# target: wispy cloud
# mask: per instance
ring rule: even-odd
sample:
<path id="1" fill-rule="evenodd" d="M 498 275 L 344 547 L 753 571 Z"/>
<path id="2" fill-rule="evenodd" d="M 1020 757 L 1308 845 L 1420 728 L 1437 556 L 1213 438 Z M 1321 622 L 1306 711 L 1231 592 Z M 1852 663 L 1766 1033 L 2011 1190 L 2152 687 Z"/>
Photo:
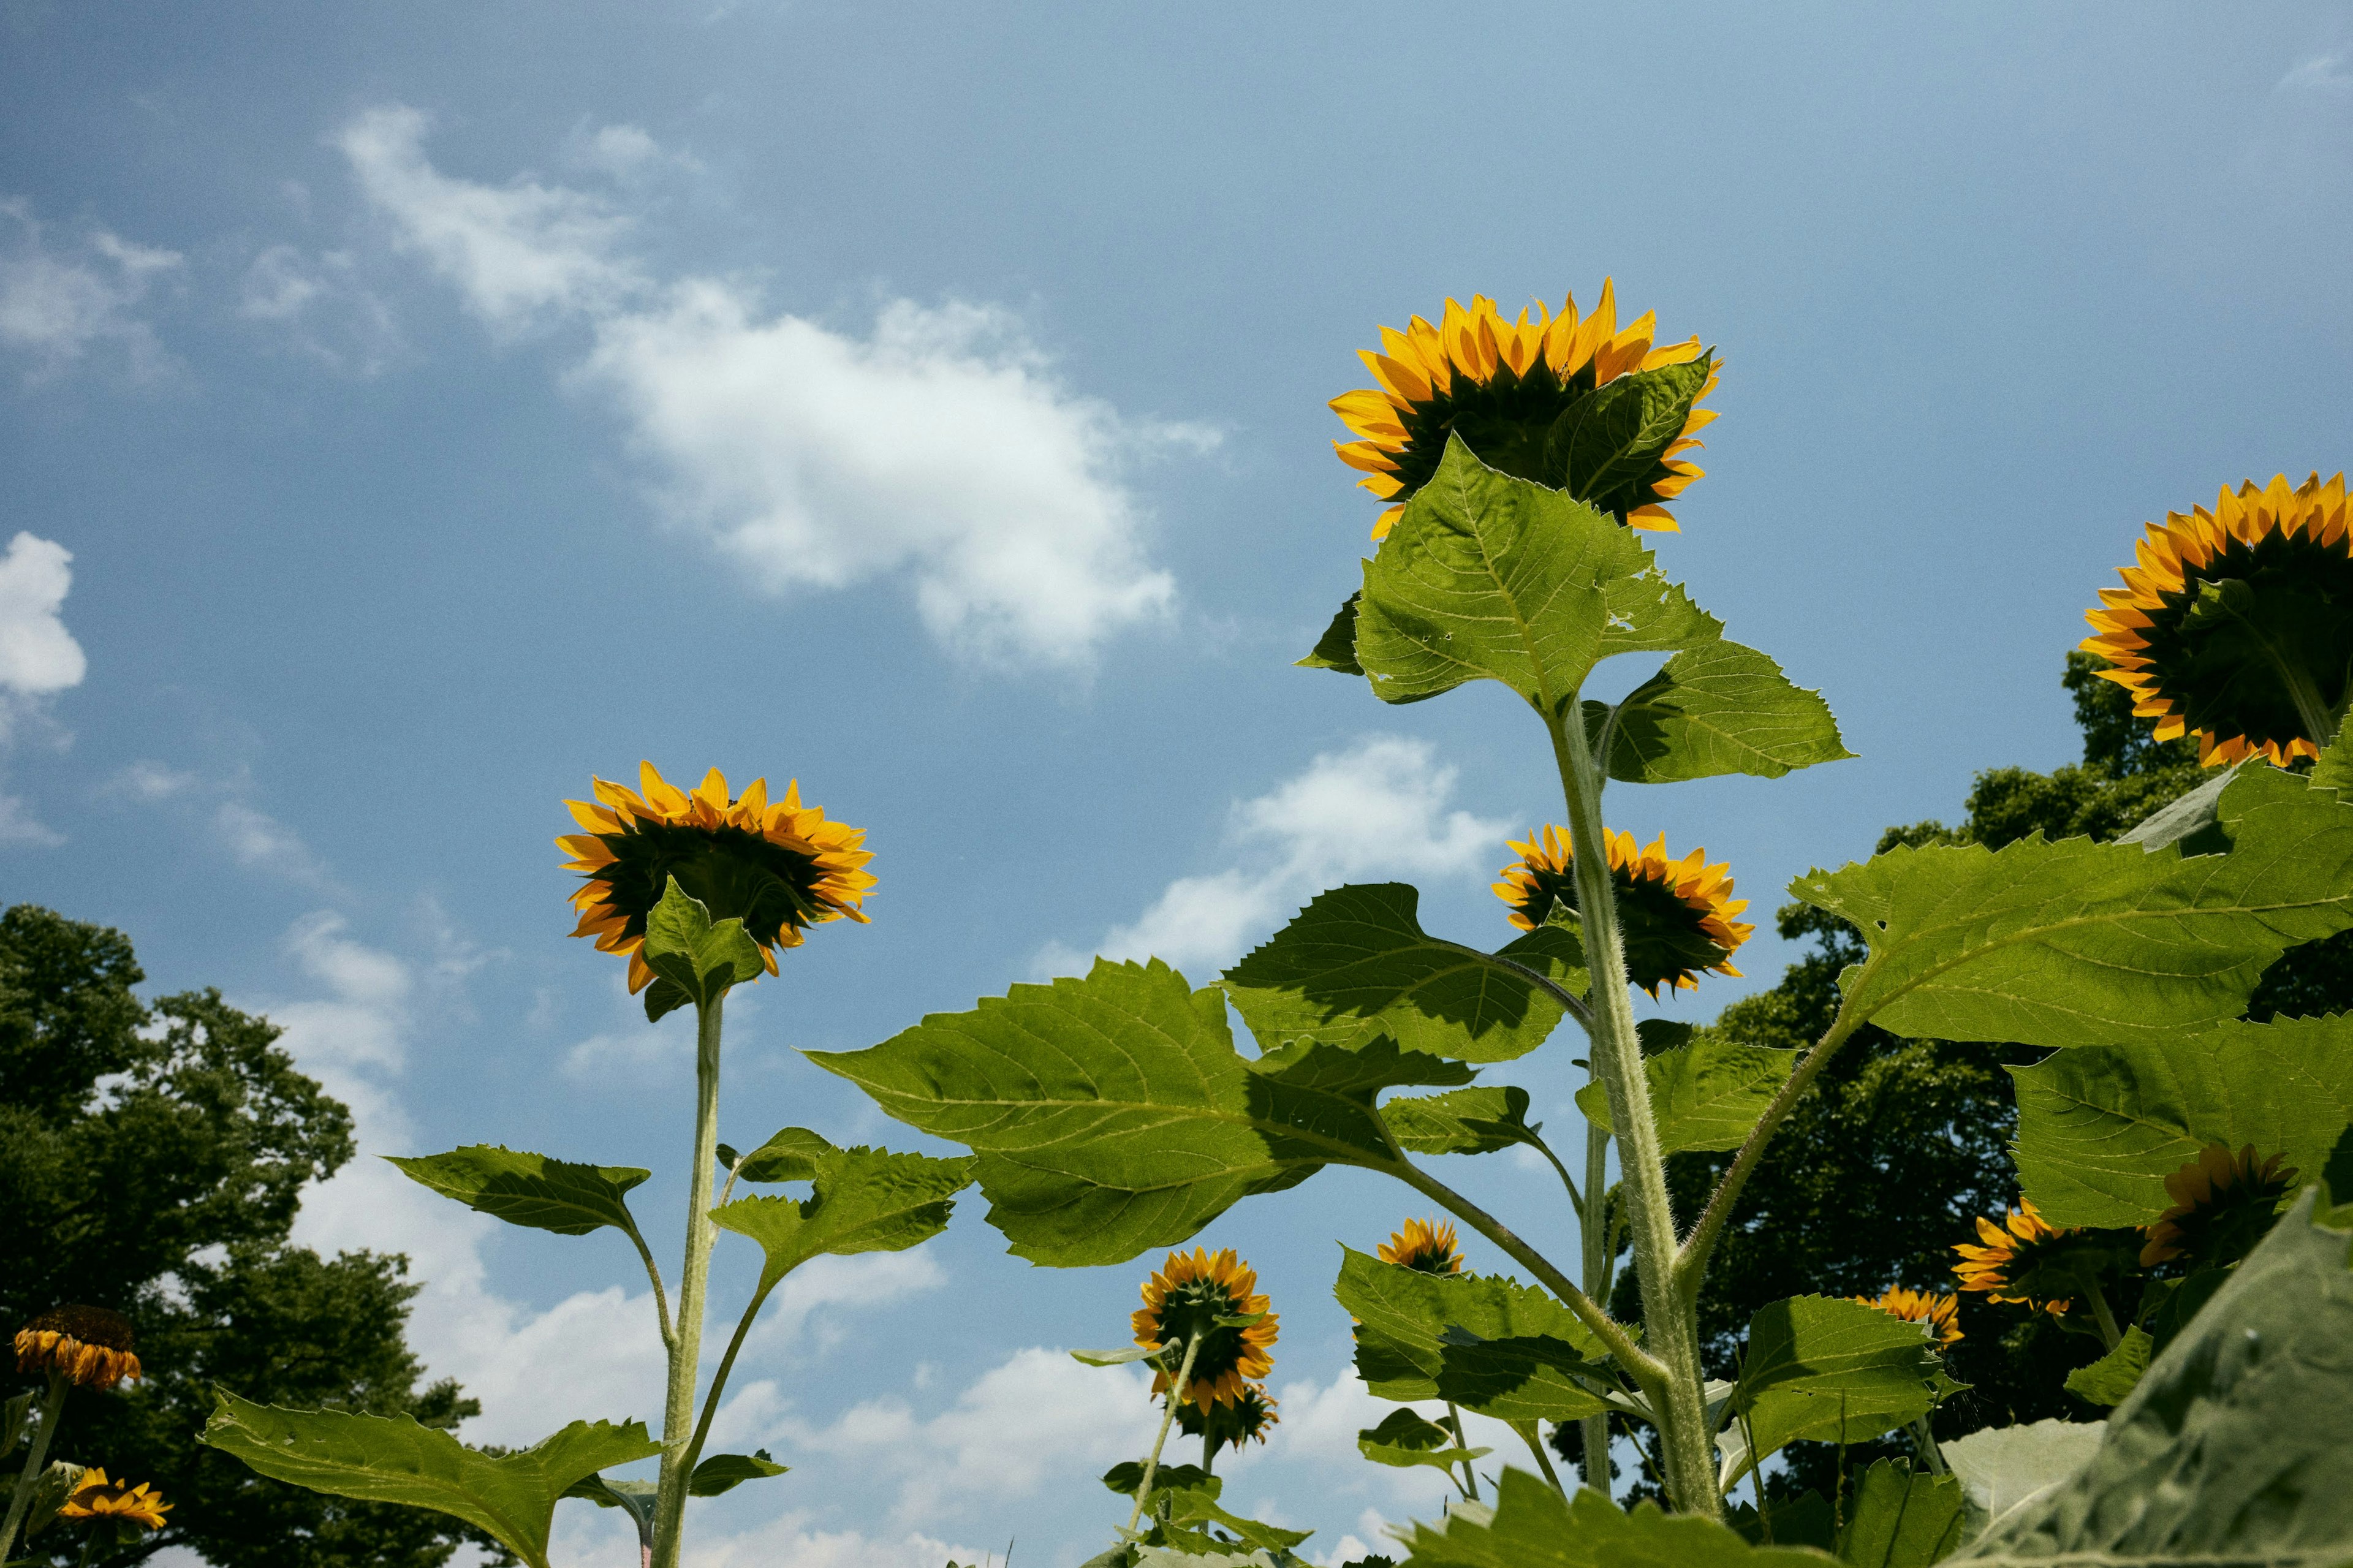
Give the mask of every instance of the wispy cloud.
<path id="1" fill-rule="evenodd" d="M 200 821 L 214 848 L 248 870 L 322 891 L 336 891 L 339 888 L 326 865 L 294 827 L 254 805 L 252 775 L 243 768 L 221 776 L 207 776 L 147 758 L 128 764 L 107 780 L 100 793 L 118 801 L 145 806 L 171 805 Z"/>
<path id="2" fill-rule="evenodd" d="M 6 745 L 23 721 L 46 720 L 48 703 L 58 693 L 79 685 L 87 674 L 87 657 L 62 620 L 62 609 L 71 586 L 70 552 L 56 542 L 20 531 L 0 556 L 0 746 Z M 39 820 L 29 805 L 19 797 L 0 793 L 0 845 L 54 847 L 65 842 L 63 837 Z"/>
<path id="3" fill-rule="evenodd" d="M 1172 616 L 1175 580 L 1148 559 L 1148 516 L 1125 478 L 1139 460 L 1215 443 L 1204 428 L 1134 419 L 1066 387 L 1014 316 L 988 305 L 891 300 L 861 334 L 767 309 L 746 283 L 707 276 L 658 279 L 627 252 L 637 220 L 607 196 L 524 177 L 497 186 L 445 174 L 426 157 L 424 115 L 396 105 L 362 114 L 338 138 L 364 194 L 404 247 L 445 279 L 495 336 L 512 339 L 564 316 L 587 322 L 594 342 L 569 384 L 611 400 L 662 476 L 655 498 L 671 521 L 706 541 L 767 592 L 832 590 L 882 578 L 906 583 L 926 626 L 942 643 L 977 661 L 1086 667 L 1110 636 Z M 639 128 L 610 127 L 575 139 L 575 159 L 638 169 L 659 151 Z"/>
<path id="4" fill-rule="evenodd" d="M 148 324 L 134 312 L 157 278 L 181 268 L 184 259 L 177 252 L 136 244 L 99 227 L 62 248 L 52 247 L 26 202 L 18 199 L 0 201 L 0 216 L 15 226 L 14 244 L 0 253 L 0 346 L 28 355 L 34 363 L 27 375 L 37 381 L 110 346 L 121 354 L 122 366 L 136 379 L 152 379 L 166 372 L 171 363 Z"/>
<path id="5" fill-rule="evenodd" d="M 2283 77 L 2274 90 L 2282 92 L 2353 93 L 2353 61 L 2344 50 L 2315 54 L 2299 60 Z"/>

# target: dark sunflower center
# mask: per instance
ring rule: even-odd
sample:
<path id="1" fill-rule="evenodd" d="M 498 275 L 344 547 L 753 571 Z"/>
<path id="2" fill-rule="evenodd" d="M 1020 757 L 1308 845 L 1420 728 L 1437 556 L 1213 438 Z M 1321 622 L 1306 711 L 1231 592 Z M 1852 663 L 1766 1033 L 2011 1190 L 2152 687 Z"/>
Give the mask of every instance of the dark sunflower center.
<path id="1" fill-rule="evenodd" d="M 1574 910 L 1577 907 L 1573 871 L 1531 867 L 1519 909 L 1535 925 L 1544 925 L 1556 907 Z"/>
<path id="2" fill-rule="evenodd" d="M 1629 981 L 1649 992 L 1683 975 L 1694 976 L 1723 961 L 1730 951 L 1704 933 L 1701 927 L 1705 916 L 1660 881 L 1613 869 Z"/>
<path id="3" fill-rule="evenodd" d="M 1590 360 L 1565 382 L 1540 357 L 1524 375 L 1499 362 L 1491 379 L 1478 383 L 1458 370 L 1449 389 L 1400 413 L 1409 439 L 1404 451 L 1393 454 L 1399 465 L 1394 476 L 1405 487 L 1399 500 L 1424 485 L 1437 470 L 1450 433 L 1460 435 L 1474 455 L 1488 466 L 1516 477 L 1544 483 L 1556 482 L 1545 468 L 1546 441 L 1561 414 L 1595 389 L 1595 367 Z"/>
<path id="4" fill-rule="evenodd" d="M 24 1327 L 27 1332 L 60 1332 L 79 1342 L 112 1351 L 130 1352 L 134 1348 L 134 1334 L 130 1321 L 121 1315 L 106 1309 L 90 1306 L 64 1306 L 40 1313 Z"/>
<path id="5" fill-rule="evenodd" d="M 2242 736 L 2253 744 L 2314 739 L 2290 684 L 2302 679 L 2321 707 L 2333 713 L 2344 704 L 2353 669 L 2353 559 L 2341 544 L 2325 545 L 2304 536 L 2272 533 L 2252 545 L 2234 539 L 2204 566 L 2186 567 L 2183 589 L 2164 595 L 2142 634 L 2157 690 L 2178 700 L 2186 724 L 2221 738 Z"/>
<path id="6" fill-rule="evenodd" d="M 1169 1291 L 1157 1315 L 1161 1344 L 1170 1347 L 1171 1369 L 1181 1365 L 1184 1348 L 1197 1330 L 1202 1336 L 1190 1377 L 1195 1384 L 1208 1383 L 1240 1365 L 1246 1349 L 1242 1328 L 1218 1323 L 1217 1319 L 1239 1315 L 1237 1305 L 1223 1286 L 1206 1280 L 1192 1280 Z"/>
<path id="7" fill-rule="evenodd" d="M 627 916 L 626 935 L 642 936 L 648 912 L 659 902 L 671 878 L 708 908 L 713 921 L 739 918 L 754 939 L 768 943 L 786 924 L 806 928 L 823 917 L 828 908 L 812 895 L 827 874 L 814 858 L 740 828 L 639 823 L 628 833 L 598 836 L 617 858 L 593 875 L 611 889 L 607 902 Z"/>
<path id="8" fill-rule="evenodd" d="M 1448 1275 L 1453 1271 L 1451 1266 L 1451 1252 L 1440 1244 L 1432 1243 L 1409 1252 L 1404 1259 L 1404 1266 L 1416 1271 L 1437 1275 Z"/>
<path id="9" fill-rule="evenodd" d="M 2185 1260 L 2196 1268 L 2226 1265 L 2244 1257 L 2271 1230 L 2279 1201 L 2290 1184 L 2287 1180 L 2276 1177 L 2261 1181 L 2240 1180 L 2216 1191 L 2185 1215 L 2176 1215 L 2168 1223 L 2179 1232 Z"/>
<path id="10" fill-rule="evenodd" d="M 2085 1230 L 2065 1232 L 2038 1240 L 2016 1242 L 2011 1261 L 2003 1272 L 2012 1290 L 2038 1300 L 2081 1298 L 2137 1268 L 2138 1247 L 2133 1233 Z"/>

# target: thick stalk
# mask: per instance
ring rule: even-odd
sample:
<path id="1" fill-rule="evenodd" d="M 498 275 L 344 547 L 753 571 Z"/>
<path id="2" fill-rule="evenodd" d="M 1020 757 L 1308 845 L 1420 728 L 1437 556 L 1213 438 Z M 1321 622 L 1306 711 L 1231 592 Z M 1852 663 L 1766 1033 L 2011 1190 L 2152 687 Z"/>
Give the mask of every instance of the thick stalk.
<path id="1" fill-rule="evenodd" d="M 1586 1191 L 1594 1196 L 1580 1212 L 1584 1281 L 1588 1293 L 1606 1305 L 1610 1293 L 1610 1218 L 1607 1182 L 1608 1138 L 1588 1121 L 1586 1130 Z M 1607 1497 L 1613 1493 L 1608 1413 L 1585 1417 L 1580 1425 L 1585 1452 L 1585 1479 Z"/>
<path id="2" fill-rule="evenodd" d="M 1191 1372 L 1203 1337 L 1203 1331 L 1197 1329 L 1188 1340 L 1179 1371 L 1171 1388 L 1162 1421 L 1152 1449 L 1146 1460 L 1125 1534 L 1132 1538 L 1147 1505 L 1160 1458 L 1177 1407 L 1187 1394 Z"/>
<path id="3" fill-rule="evenodd" d="M 27 1458 L 15 1488 L 4 1527 L 0 1525 L 0 1562 L 6 1562 L 29 1506 L 32 1496 L 45 1468 L 47 1450 L 71 1382 L 65 1374 L 52 1370 L 48 1386 L 40 1407 L 38 1420 L 32 1437 Z"/>
<path id="4" fill-rule="evenodd" d="M 1705 1415 L 1695 1316 L 1674 1278 L 1677 1236 L 1656 1123 L 1639 1046 L 1599 806 L 1602 781 L 1588 746 L 1578 702 L 1572 696 L 1549 723 L 1569 816 L 1579 914 L 1592 980 L 1592 1061 L 1608 1096 L 1644 1312 L 1645 1347 L 1667 1370 L 1652 1406 L 1661 1436 L 1664 1483 L 1671 1501 L 1678 1510 L 1713 1519 L 1722 1514 Z"/>
<path id="5" fill-rule="evenodd" d="M 716 1149 L 723 992 L 698 1006 L 697 1115 L 690 1188 L 687 1236 L 673 1342 L 670 1349 L 655 1528 L 656 1543 L 651 1568 L 679 1568 L 682 1519 L 692 1460 L 695 1400 L 710 1257 L 716 1232 L 710 1216 Z"/>

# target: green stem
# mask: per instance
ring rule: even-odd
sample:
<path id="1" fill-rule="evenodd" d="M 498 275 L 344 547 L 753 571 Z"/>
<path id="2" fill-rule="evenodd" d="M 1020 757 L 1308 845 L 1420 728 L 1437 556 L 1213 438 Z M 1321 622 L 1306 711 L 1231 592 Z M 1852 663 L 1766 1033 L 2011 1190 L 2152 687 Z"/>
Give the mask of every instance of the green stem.
<path id="1" fill-rule="evenodd" d="M 1641 1058 L 1599 802 L 1603 781 L 1588 747 L 1579 704 L 1573 695 L 1548 719 L 1576 850 L 1572 861 L 1592 986 L 1592 1061 L 1608 1096 L 1644 1312 L 1645 1347 L 1666 1370 L 1652 1404 L 1662 1441 L 1662 1476 L 1670 1501 L 1680 1510 L 1715 1519 L 1722 1514 L 1706 1422 L 1695 1313 L 1676 1281 L 1677 1236 L 1655 1117 Z"/>
<path id="2" fill-rule="evenodd" d="M 2116 1350 L 2121 1342 L 2121 1333 L 2103 1292 L 2097 1283 L 2093 1283 L 2088 1289 L 2088 1300 L 2097 1326 L 2106 1349 L 2110 1351 Z"/>
<path id="3" fill-rule="evenodd" d="M 1584 1279 L 1588 1292 L 1606 1304 L 1610 1294 L 1612 1219 L 1609 1211 L 1607 1180 L 1608 1139 L 1588 1120 L 1586 1130 L 1586 1188 L 1593 1196 L 1590 1207 L 1580 1211 Z M 1613 1491 L 1608 1413 L 1584 1417 L 1580 1426 L 1585 1447 L 1585 1479 L 1607 1498 Z"/>
<path id="4" fill-rule="evenodd" d="M 1203 1447 L 1202 1468 L 1206 1476 L 1214 1474 L 1214 1462 L 1216 1450 L 1212 1434 L 1208 1430 L 1205 1422 L 1205 1428 L 1202 1435 Z"/>
<path id="5" fill-rule="evenodd" d="M 1942 1476 L 1950 1472 L 1932 1433 L 1928 1415 L 1924 1415 L 1913 1419 L 1909 1428 L 1915 1449 L 1927 1465 L 1932 1474 Z"/>
<path id="6" fill-rule="evenodd" d="M 26 1462 L 17 1479 L 4 1526 L 0 1526 L 0 1562 L 5 1562 L 13 1547 L 40 1477 L 44 1473 L 48 1447 L 71 1383 L 64 1373 L 52 1370 L 32 1438 Z"/>
<path id="7" fill-rule="evenodd" d="M 1447 1405 L 1456 1448 L 1467 1451 L 1469 1447 L 1461 1412 L 1455 1403 L 1450 1400 Z M 1466 1501 L 1478 1502 L 1476 1480 L 1472 1460 L 1467 1457 L 1461 1462 L 1466 1479 L 1461 1483 Z"/>
<path id="8" fill-rule="evenodd" d="M 1514 1421 L 1509 1424 L 1530 1449 L 1545 1477 L 1557 1493 L 1566 1498 L 1567 1492 L 1542 1438 L 1541 1428 L 1537 1421 Z"/>
<path id="9" fill-rule="evenodd" d="M 1177 1406 L 1183 1400 L 1188 1387 L 1190 1375 L 1203 1336 L 1203 1331 L 1197 1328 L 1188 1340 L 1180 1368 L 1171 1389 L 1160 1426 L 1139 1483 L 1134 1504 L 1124 1535 L 1134 1540 L 1138 1521 L 1142 1518 L 1148 1501 L 1160 1457 Z"/>
<path id="10" fill-rule="evenodd" d="M 681 1527 L 694 1447 L 695 1400 L 710 1257 L 717 1230 L 710 1218 L 716 1149 L 723 992 L 697 1005 L 697 1116 L 690 1187 L 687 1237 L 673 1343 L 670 1349 L 655 1527 L 656 1545 L 650 1568 L 678 1568 L 681 1552 Z"/>

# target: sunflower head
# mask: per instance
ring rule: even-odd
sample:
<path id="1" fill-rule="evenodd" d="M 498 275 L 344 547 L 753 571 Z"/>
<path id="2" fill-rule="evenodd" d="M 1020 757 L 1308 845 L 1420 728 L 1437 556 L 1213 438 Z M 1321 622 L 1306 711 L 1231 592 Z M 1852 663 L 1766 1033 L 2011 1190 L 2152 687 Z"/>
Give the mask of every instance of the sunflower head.
<path id="1" fill-rule="evenodd" d="M 2113 667 L 2100 673 L 2134 695 L 2136 715 L 2156 720 L 2156 740 L 2196 736 L 2201 763 L 2221 765 L 2261 755 L 2279 767 L 2318 753 L 2319 726 L 2332 727 L 2353 686 L 2353 537 L 2348 534 L 2344 476 L 2322 482 L 2316 473 L 2293 489 L 2283 474 L 2263 488 L 2251 481 L 2219 493 L 2214 505 L 2147 525 L 2133 566 L 2121 569 L 2123 586 L 2101 591 L 2103 607 L 2085 613 L 2095 634 L 2079 645 Z"/>
<path id="2" fill-rule="evenodd" d="M 667 784 L 649 762 L 641 764 L 639 791 L 594 779 L 595 803 L 565 802 L 585 832 L 558 837 L 556 844 L 573 857 L 565 867 L 585 877 L 571 900 L 580 915 L 575 936 L 594 936 L 598 951 L 630 954 L 629 989 L 638 993 L 656 978 L 641 952 L 649 917 L 673 879 L 717 920 L 741 919 L 770 973 L 776 973 L 776 949 L 798 946 L 809 926 L 839 919 L 866 921 L 860 902 L 876 879 L 862 869 L 872 856 L 860 848 L 864 834 L 799 803 L 796 780 L 777 803 L 769 801 L 765 779 L 754 780 L 740 796 L 732 796 L 725 777 L 714 768 L 691 795 Z"/>
<path id="3" fill-rule="evenodd" d="M 20 1373 L 54 1373 L 80 1386 L 108 1388 L 123 1379 L 142 1376 L 132 1324 L 123 1315 L 93 1306 L 63 1306 L 38 1314 L 19 1330 L 14 1341 Z"/>
<path id="4" fill-rule="evenodd" d="M 1957 1243 L 1955 1249 L 1964 1260 L 1954 1268 L 1962 1290 L 1984 1292 L 1991 1301 L 2016 1303 L 2065 1320 L 2077 1296 L 2130 1268 L 2134 1249 L 2114 1232 L 2051 1226 L 2028 1200 L 2021 1198 L 2019 1209 L 2010 1212 L 2001 1226 L 1981 1216 L 1975 1222 L 1982 1246 Z"/>
<path id="5" fill-rule="evenodd" d="M 1705 865 L 1704 848 L 1675 860 L 1667 857 L 1662 834 L 1647 848 L 1639 848 L 1632 834 L 1605 831 L 1629 979 L 1656 998 L 1662 986 L 1694 989 L 1702 972 L 1739 977 L 1729 958 L 1754 931 L 1754 925 L 1734 920 L 1748 905 L 1735 898 L 1727 864 Z M 1576 910 L 1573 847 L 1567 834 L 1549 826 L 1526 842 L 1510 841 L 1521 858 L 1503 869 L 1493 891 L 1511 908 L 1511 922 L 1525 931 L 1538 929 L 1558 910 Z"/>
<path id="6" fill-rule="evenodd" d="M 1675 531 L 1676 522 L 1664 504 L 1704 472 L 1683 456 L 1701 445 L 1695 434 L 1716 416 L 1697 405 L 1715 385 L 1718 368 L 1696 340 L 1654 349 L 1654 312 L 1620 330 L 1612 284 L 1606 279 L 1595 310 L 1580 318 L 1572 296 L 1556 315 L 1540 300 L 1533 322 L 1525 310 L 1507 321 L 1489 298 L 1475 295 L 1469 310 L 1449 298 L 1437 326 L 1416 315 L 1403 332 L 1381 327 L 1382 352 L 1359 351 L 1378 386 L 1337 396 L 1329 405 L 1359 438 L 1335 446 L 1343 461 L 1366 474 L 1359 486 L 1391 502 L 1372 532 L 1376 542 L 1387 535 L 1408 499 L 1435 474 L 1450 434 L 1457 434 L 1489 468 L 1559 488 L 1638 528 Z M 1590 414 L 1596 428 L 1609 421 L 1601 405 L 1625 395 L 1604 391 L 1623 376 L 1688 365 L 1663 392 L 1681 414 L 1655 447 L 1629 462 L 1625 454 L 1580 473 L 1576 433 Z M 1643 393 L 1629 388 L 1633 405 L 1656 418 Z"/>
<path id="7" fill-rule="evenodd" d="M 1458 1247 L 1456 1228 L 1451 1224 L 1408 1218 L 1389 1239 L 1377 1248 L 1377 1257 L 1382 1261 L 1437 1276 L 1461 1273 L 1463 1260 Z"/>
<path id="8" fill-rule="evenodd" d="M 2284 1153 L 2259 1158 L 2252 1143 L 2234 1155 L 2220 1142 L 2208 1144 L 2194 1160 L 2166 1178 L 2165 1187 L 2174 1205 L 2147 1229 L 2147 1240 L 2138 1258 L 2144 1268 L 2180 1259 L 2194 1267 L 2222 1266 L 2244 1257 L 2270 1228 L 2281 1198 L 2292 1190 L 2300 1173 L 2284 1165 Z"/>
<path id="9" fill-rule="evenodd" d="M 58 1512 L 62 1518 L 135 1522 L 152 1530 L 163 1527 L 164 1515 L 172 1507 L 146 1483 L 111 1482 L 102 1468 L 92 1468 L 80 1476 Z"/>
<path id="10" fill-rule="evenodd" d="M 1267 1393 L 1264 1384 L 1246 1384 L 1239 1397 L 1229 1403 L 1214 1403 L 1204 1408 L 1189 1401 L 1176 1409 L 1176 1423 L 1186 1436 L 1201 1436 L 1206 1433 L 1212 1453 L 1229 1447 L 1238 1450 L 1252 1438 L 1265 1445 L 1271 1427 L 1279 1423 L 1278 1402 Z"/>
<path id="11" fill-rule="evenodd" d="M 1852 1301 L 1877 1309 L 1905 1321 L 1926 1324 L 1940 1349 L 1950 1345 L 1964 1337 L 1957 1324 L 1957 1294 L 1949 1294 L 1942 1297 L 1894 1286 L 1876 1298 L 1859 1296 L 1849 1298 Z"/>
<path id="12" fill-rule="evenodd" d="M 1169 1352 L 1152 1385 L 1155 1395 L 1169 1389 L 1186 1345 L 1197 1331 L 1201 1337 L 1184 1402 L 1202 1405 L 1230 1405 L 1241 1399 L 1247 1383 L 1262 1380 L 1271 1369 L 1271 1347 L 1276 1342 L 1279 1319 L 1268 1310 L 1269 1298 L 1256 1292 L 1256 1273 L 1229 1248 L 1212 1256 L 1199 1247 L 1188 1254 L 1171 1251 L 1163 1266 L 1141 1288 L 1145 1306 L 1133 1314 L 1132 1326 L 1136 1344 L 1166 1346 Z"/>

